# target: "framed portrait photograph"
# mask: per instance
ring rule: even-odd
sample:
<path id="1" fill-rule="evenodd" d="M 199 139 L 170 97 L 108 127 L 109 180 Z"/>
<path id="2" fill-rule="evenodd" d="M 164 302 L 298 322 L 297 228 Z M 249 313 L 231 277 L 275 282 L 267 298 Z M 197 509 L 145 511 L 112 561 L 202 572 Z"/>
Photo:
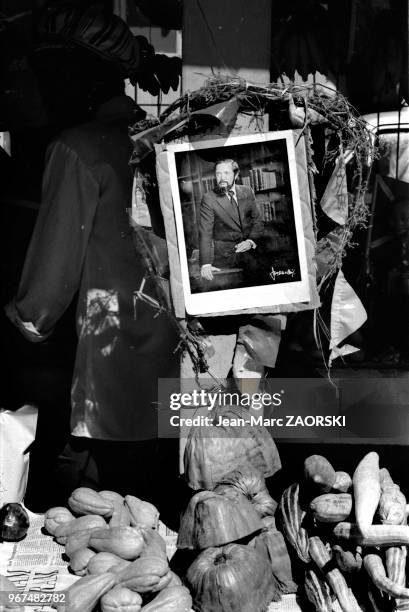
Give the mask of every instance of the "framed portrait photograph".
<path id="1" fill-rule="evenodd" d="M 307 176 L 304 146 L 296 151 L 294 131 L 283 131 L 234 136 L 222 141 L 218 139 L 167 145 L 167 160 L 174 211 L 184 299 L 187 314 L 202 315 L 214 312 L 226 313 L 249 308 L 308 302 L 310 298 L 310 290 L 301 205 L 299 173 L 301 169 Z"/>

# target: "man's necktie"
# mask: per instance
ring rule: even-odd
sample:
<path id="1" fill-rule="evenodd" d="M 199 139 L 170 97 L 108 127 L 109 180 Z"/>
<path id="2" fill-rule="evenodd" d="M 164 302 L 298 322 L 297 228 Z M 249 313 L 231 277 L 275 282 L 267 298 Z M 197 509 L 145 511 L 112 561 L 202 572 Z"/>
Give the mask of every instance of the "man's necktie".
<path id="1" fill-rule="evenodd" d="M 231 203 L 235 209 L 237 211 L 240 224 L 240 226 L 242 226 L 242 222 L 241 218 L 240 211 L 238 204 L 238 202 L 235 197 L 234 191 L 233 190 L 229 190 L 227 194 L 229 198 Z"/>

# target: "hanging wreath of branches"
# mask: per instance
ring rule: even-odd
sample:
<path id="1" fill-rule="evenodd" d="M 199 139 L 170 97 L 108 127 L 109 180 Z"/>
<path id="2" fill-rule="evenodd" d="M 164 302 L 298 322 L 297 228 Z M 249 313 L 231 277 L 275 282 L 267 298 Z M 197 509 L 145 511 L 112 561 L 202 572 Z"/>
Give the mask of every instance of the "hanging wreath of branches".
<path id="1" fill-rule="evenodd" d="M 320 282 L 320 288 L 340 268 L 347 249 L 353 245 L 353 235 L 356 229 L 367 225 L 369 211 L 365 198 L 371 166 L 377 154 L 372 133 L 357 111 L 342 94 L 322 84 L 303 85 L 277 83 L 265 84 L 253 84 L 239 77 L 217 75 L 209 78 L 201 88 L 193 92 L 187 92 L 167 108 L 157 120 L 136 124 L 132 129 L 133 135 L 143 130 L 160 131 L 160 140 L 167 141 L 193 134 L 204 128 L 200 124 L 200 111 L 210 111 L 212 106 L 236 99 L 238 112 L 252 116 L 256 121 L 267 113 L 277 118 L 277 129 L 301 128 L 306 137 L 307 155 L 314 220 L 317 206 L 315 193 L 314 176 L 318 171 L 314 162 L 313 145 L 309 127 L 322 123 L 328 135 L 323 168 L 331 168 L 342 154 L 346 160 L 351 159 L 348 164 L 349 184 L 348 216 L 344 226 L 339 228 L 337 240 L 328 240 L 325 236 L 317 242 L 317 255 L 326 251 L 327 269 Z M 263 121 L 257 123 L 259 131 L 263 131 Z"/>

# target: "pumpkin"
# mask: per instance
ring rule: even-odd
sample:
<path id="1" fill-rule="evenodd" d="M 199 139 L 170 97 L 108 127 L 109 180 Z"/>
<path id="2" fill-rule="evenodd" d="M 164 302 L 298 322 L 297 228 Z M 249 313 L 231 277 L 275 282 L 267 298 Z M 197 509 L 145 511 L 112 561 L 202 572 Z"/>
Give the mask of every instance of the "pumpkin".
<path id="1" fill-rule="evenodd" d="M 9 541 L 16 541 L 20 540 L 26 536 L 29 526 L 29 518 L 25 509 L 18 503 L 7 503 L 0 509 L 0 537 Z"/>
<path id="2" fill-rule="evenodd" d="M 202 549 L 215 546 L 219 546 L 239 540 L 261 529 L 262 523 L 258 513 L 244 495 L 233 499 L 229 498 L 222 494 L 214 491 L 202 491 L 192 497 L 182 517 L 176 546 L 181 549 Z"/>
<path id="3" fill-rule="evenodd" d="M 214 490 L 225 493 L 226 495 L 230 494 L 229 488 L 234 488 L 244 495 L 253 505 L 261 517 L 268 516 L 273 516 L 276 510 L 277 504 L 271 497 L 266 487 L 264 478 L 261 473 L 250 466 L 244 466 L 224 476 L 221 481 Z"/>
<path id="4" fill-rule="evenodd" d="M 55 531 L 59 525 L 65 523 L 70 522 L 75 519 L 74 515 L 70 511 L 68 508 L 62 507 L 53 507 L 48 510 L 45 515 L 44 526 L 45 530 L 51 535 L 55 535 Z"/>
<path id="5" fill-rule="evenodd" d="M 143 548 L 144 542 L 141 530 L 135 527 L 110 527 L 112 528 L 98 529 L 92 531 L 88 546 L 99 552 L 110 552 L 115 554 L 124 559 L 131 560 L 138 557 Z"/>
<path id="6" fill-rule="evenodd" d="M 267 429 L 263 426 L 249 425 L 244 422 L 249 419 L 249 412 L 244 408 L 237 406 L 219 408 L 216 412 L 214 423 L 218 422 L 219 416 L 229 420 L 229 424 L 214 425 L 201 427 L 194 427 L 190 429 L 184 453 L 184 467 L 185 477 L 189 486 L 195 490 L 206 489 L 211 491 L 226 474 L 242 466 L 251 466 L 262 473 L 263 477 L 270 477 L 282 467 L 275 443 Z M 237 425 L 237 419 L 242 419 L 244 424 Z"/>
<path id="7" fill-rule="evenodd" d="M 102 612 L 140 612 L 142 605 L 142 597 L 137 593 L 125 587 L 117 585 L 102 597 L 100 603 Z"/>
<path id="8" fill-rule="evenodd" d="M 293 575 L 291 562 L 286 543 L 282 533 L 277 530 L 274 517 L 265 517 L 262 519 L 263 525 L 262 532 L 258 534 L 249 542 L 249 546 L 253 547 L 268 559 L 275 583 L 276 582 L 278 591 L 285 594 L 297 592 L 297 586 L 293 579 Z"/>
<path id="9" fill-rule="evenodd" d="M 190 612 L 192 605 L 192 599 L 187 587 L 177 585 L 175 586 L 169 586 L 165 588 L 156 595 L 152 601 L 143 607 L 143 612 Z"/>
<path id="10" fill-rule="evenodd" d="M 128 494 L 125 498 L 125 503 L 129 511 L 130 517 L 130 524 L 133 526 L 137 526 L 141 525 L 149 527 L 153 529 L 157 529 L 159 521 L 159 512 L 155 506 L 148 502 L 141 500 L 136 497 Z"/>
<path id="11" fill-rule="evenodd" d="M 271 570 L 266 559 L 254 549 L 238 544 L 230 544 L 220 548 L 209 548 L 201 553 L 192 564 L 187 573 L 186 582 L 192 594 L 194 610 L 202 610 L 208 612 L 264 612 L 271 601 L 277 599 L 275 589 L 271 579 Z"/>

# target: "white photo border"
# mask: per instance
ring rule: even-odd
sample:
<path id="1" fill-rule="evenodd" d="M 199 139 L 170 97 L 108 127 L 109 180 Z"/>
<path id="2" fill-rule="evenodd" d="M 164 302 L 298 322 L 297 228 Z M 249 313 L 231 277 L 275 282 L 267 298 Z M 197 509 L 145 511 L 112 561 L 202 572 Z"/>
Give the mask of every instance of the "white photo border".
<path id="1" fill-rule="evenodd" d="M 178 144 L 168 143 L 166 149 L 170 183 L 174 209 L 184 299 L 186 311 L 189 315 L 204 316 L 214 313 L 228 313 L 234 311 L 256 308 L 309 302 L 311 297 L 305 240 L 297 166 L 301 164 L 307 171 L 304 149 L 302 153 L 296 150 L 294 141 L 295 133 L 292 129 L 273 132 L 256 133 L 230 137 L 226 139 L 215 138 L 194 143 L 190 142 Z M 301 280 L 269 285 L 195 293 L 191 293 L 186 246 L 178 179 L 175 157 L 175 153 L 214 148 L 230 147 L 236 145 L 265 143 L 276 140 L 285 140 L 288 159 L 292 198 Z"/>

